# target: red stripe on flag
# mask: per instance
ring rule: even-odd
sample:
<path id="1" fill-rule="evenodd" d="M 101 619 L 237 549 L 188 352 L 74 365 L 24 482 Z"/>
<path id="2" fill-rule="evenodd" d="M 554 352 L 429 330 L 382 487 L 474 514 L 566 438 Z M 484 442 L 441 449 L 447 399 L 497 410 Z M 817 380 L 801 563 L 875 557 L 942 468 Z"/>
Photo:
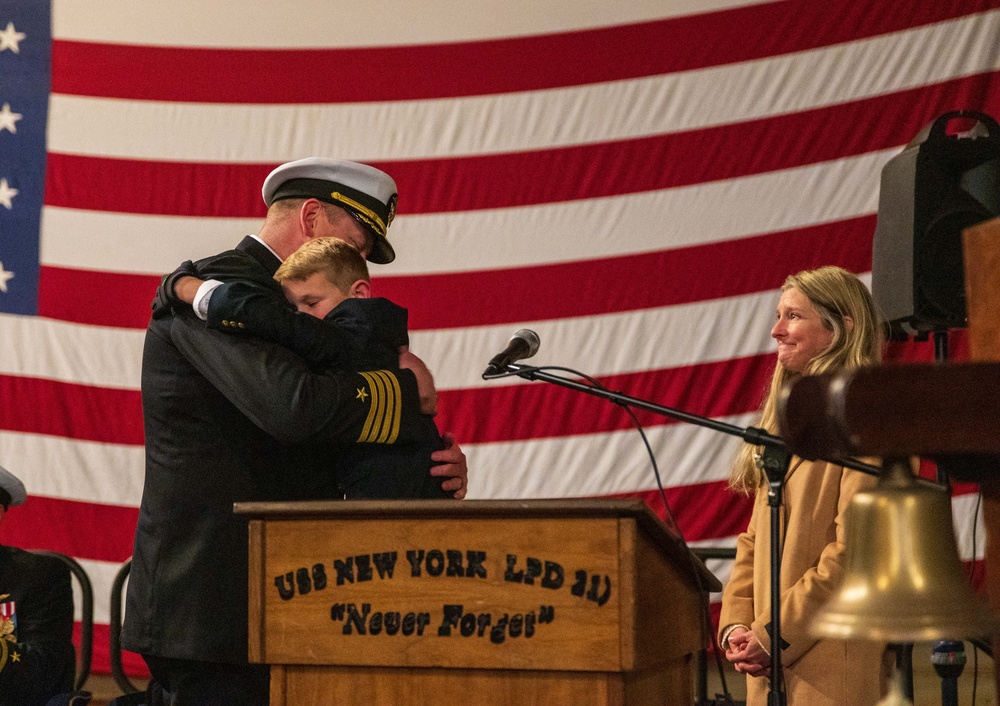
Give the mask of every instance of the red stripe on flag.
<path id="1" fill-rule="evenodd" d="M 138 390 L 107 388 L 28 377 L 0 374 L 0 398 L 6 401 L 0 405 L 0 430 L 49 435 L 90 441 L 142 445 L 144 441 L 140 394 Z M 59 469 L 51 469 L 54 474 Z"/>
<path id="2" fill-rule="evenodd" d="M 65 154 L 50 152 L 47 159 L 45 205 L 88 210 L 150 214 L 229 217 L 264 217 L 266 209 L 260 195 L 260 187 L 269 172 L 277 165 L 174 162 L 162 162 Z M 107 179 L 103 185 L 87 183 L 92 179 Z M 124 189 L 129 193 L 108 194 L 103 192 Z M 139 198 L 130 205 L 133 196 Z"/>
<path id="3" fill-rule="evenodd" d="M 752 513 L 753 498 L 728 490 L 726 480 L 668 487 L 665 492 L 670 509 L 686 541 L 692 542 L 733 537 L 746 530 Z M 663 501 L 658 490 L 653 490 L 624 494 L 617 497 L 630 497 L 641 498 L 660 518 L 666 518 Z"/>
<path id="4" fill-rule="evenodd" d="M 1000 72 L 993 72 L 891 94 L 802 112 L 698 130 L 621 141 L 512 153 L 374 163 L 394 177 L 400 191 L 399 213 L 418 214 L 465 211 L 553 203 L 644 192 L 747 176 L 857 155 L 901 145 L 941 113 L 942 104 L 990 113 L 1000 112 Z M 47 206 L 128 213 L 218 217 L 263 217 L 266 211 L 259 195 L 261 182 L 276 165 L 149 161 L 50 153 L 47 164 L 45 202 Z M 879 115 L 894 115 L 893 121 L 877 120 Z"/>
<path id="5" fill-rule="evenodd" d="M 151 315 L 151 303 L 161 279 L 161 275 L 140 275 L 117 272 L 81 270 L 43 265 L 40 269 L 38 312 L 40 316 L 83 324 L 143 329 L 148 325 Z M 107 305 L 95 306 L 83 292 L 102 292 L 107 298 Z"/>
<path id="6" fill-rule="evenodd" d="M 138 517 L 138 508 L 77 501 L 34 495 L 30 495 L 24 505 L 10 508 L 5 518 L 0 536 L 4 544 L 30 549 L 45 549 L 61 552 L 76 558 L 121 563 L 132 555 L 134 533 Z M 54 474 L 60 469 L 51 469 Z"/>
<path id="7" fill-rule="evenodd" d="M 453 432 L 462 443 L 504 442 L 625 430 L 634 427 L 631 418 L 619 406 L 591 396 L 557 386 L 529 383 L 517 385 L 442 391 L 439 396 L 439 413 L 436 420 L 439 428 Z M 599 380 L 607 388 L 635 397 L 707 417 L 721 417 L 749 412 L 758 409 L 775 364 L 774 353 L 723 361 L 604 377 Z M 641 410 L 635 410 L 637 418 L 646 427 L 679 423 L 672 419 Z M 531 415 L 520 414 L 525 409 L 533 410 Z M 482 410 L 490 410 L 485 418 Z"/>
<path id="8" fill-rule="evenodd" d="M 623 312 L 742 295 L 779 287 L 789 273 L 824 265 L 838 265 L 854 272 L 867 272 L 871 266 L 871 246 L 875 223 L 874 215 L 792 230 L 685 248 L 563 264 L 435 275 L 381 276 L 374 281 L 375 293 L 408 308 L 410 331 L 489 325 Z M 127 275 L 45 266 L 41 267 L 40 315 L 79 323 L 142 329 L 149 323 L 151 301 L 160 276 Z M 114 307 L 90 307 L 74 292 L 115 291 L 117 299 Z M 579 282 L 616 282 L 613 287 L 578 287 Z M 496 292 L 505 292 L 502 301 L 497 301 Z"/>
<path id="9" fill-rule="evenodd" d="M 224 103 L 330 103 L 442 98 L 546 89 L 655 75 L 770 57 L 883 34 L 959 17 L 998 6 L 996 0 L 914 3 L 909 0 L 884 0 L 877 4 L 840 0 L 821 2 L 775 2 L 637 24 L 547 35 L 433 45 L 332 49 L 226 49 L 141 46 L 55 39 L 52 50 L 52 90 L 56 93 L 147 100 Z"/>

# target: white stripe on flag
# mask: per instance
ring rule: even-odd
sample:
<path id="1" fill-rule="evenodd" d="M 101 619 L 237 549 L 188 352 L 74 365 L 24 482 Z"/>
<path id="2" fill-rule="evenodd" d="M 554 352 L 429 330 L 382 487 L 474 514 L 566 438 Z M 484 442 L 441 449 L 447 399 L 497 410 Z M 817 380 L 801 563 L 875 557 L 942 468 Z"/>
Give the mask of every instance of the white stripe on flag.
<path id="1" fill-rule="evenodd" d="M 0 448 L 4 466 L 16 469 L 30 496 L 41 496 L 101 504 L 138 507 L 141 498 L 144 476 L 145 459 L 143 446 L 93 442 L 29 433 L 0 431 Z"/>
<path id="2" fill-rule="evenodd" d="M 765 3 L 772 0 L 634 0 L 613 4 L 602 0 L 579 0 L 560 4 L 558 13 L 551 5 L 530 0 L 507 0 L 499 5 L 491 0 L 465 0 L 457 6 L 452 0 L 423 0 L 418 3 L 402 3 L 391 0 L 368 0 L 363 3 L 309 2 L 311 21 L 303 21 L 302 11 L 292 12 L 272 0 L 241 0 L 237 9 L 226 3 L 185 0 L 138 4 L 129 0 L 53 0 L 53 33 L 57 38 L 170 46 L 182 43 L 188 46 L 260 48 L 336 46 L 343 47 L 440 43 L 559 32 L 660 19 Z M 234 21 L 234 11 L 238 13 L 242 21 Z"/>

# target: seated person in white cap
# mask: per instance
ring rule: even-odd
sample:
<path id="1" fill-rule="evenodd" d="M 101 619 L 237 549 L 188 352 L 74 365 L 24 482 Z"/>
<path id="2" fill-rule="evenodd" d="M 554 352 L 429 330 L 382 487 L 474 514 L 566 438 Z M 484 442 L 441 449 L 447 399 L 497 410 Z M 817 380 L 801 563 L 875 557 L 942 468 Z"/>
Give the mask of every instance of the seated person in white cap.
<path id="1" fill-rule="evenodd" d="M 335 238 L 321 238 L 307 242 L 284 261 L 275 274 L 288 299 L 299 311 L 292 317 L 275 314 L 273 299 L 254 287 L 241 282 L 224 283 L 212 292 L 211 311 L 221 329 L 236 334 L 249 334 L 280 342 L 318 365 L 347 370 L 391 369 L 397 367 L 400 350 L 408 346 L 407 311 L 384 298 L 371 297 L 372 286 L 365 260 L 350 244 Z M 331 447 L 331 463 L 337 475 L 314 474 L 301 480 L 298 499 L 327 499 L 341 496 L 348 499 L 429 498 L 452 497 L 441 489 L 441 479 L 430 475 L 431 453 L 442 448 L 442 440 L 431 415 L 426 417 L 426 432 L 418 441 L 389 445 L 336 444 Z M 332 329 L 340 338 L 330 345 L 330 335 L 323 329 Z"/>
<path id="2" fill-rule="evenodd" d="M 57 558 L 37 554 L 0 544 L 0 706 L 43 706 L 55 695 L 72 691 L 75 672 L 75 652 L 72 642 L 73 620 L 73 600 L 69 567 Z M 22 481 L 0 467 L 0 523 L 10 506 L 22 505 L 27 498 Z"/>

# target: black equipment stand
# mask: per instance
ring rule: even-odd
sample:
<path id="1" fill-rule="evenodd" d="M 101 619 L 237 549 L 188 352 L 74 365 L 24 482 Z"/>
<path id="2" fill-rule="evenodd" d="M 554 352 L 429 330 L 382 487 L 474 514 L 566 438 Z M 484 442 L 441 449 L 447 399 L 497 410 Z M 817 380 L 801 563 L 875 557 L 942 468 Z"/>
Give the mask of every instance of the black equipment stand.
<path id="1" fill-rule="evenodd" d="M 771 543 L 770 548 L 770 591 L 772 619 L 769 632 L 772 644 L 770 686 L 767 706 L 784 706 L 787 702 L 783 687 L 780 620 L 780 566 L 781 558 L 780 525 L 784 480 L 789 467 L 791 455 L 784 440 L 760 428 L 752 427 L 744 428 L 625 395 L 621 393 L 551 374 L 536 367 L 509 364 L 505 371 L 528 380 L 546 382 L 601 398 L 625 407 L 634 407 L 740 438 L 747 443 L 765 448 L 760 462 L 768 481 L 768 504 L 770 508 Z M 845 467 L 878 476 L 880 469 L 852 458 L 830 460 Z M 505 374 L 489 375 L 483 374 L 484 379 L 500 378 Z"/>

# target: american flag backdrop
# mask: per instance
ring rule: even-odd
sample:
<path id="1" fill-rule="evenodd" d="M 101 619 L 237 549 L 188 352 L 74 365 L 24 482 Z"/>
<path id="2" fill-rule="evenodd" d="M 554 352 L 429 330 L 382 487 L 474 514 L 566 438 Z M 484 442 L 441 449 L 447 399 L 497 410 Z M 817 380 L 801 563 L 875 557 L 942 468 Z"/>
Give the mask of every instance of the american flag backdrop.
<path id="1" fill-rule="evenodd" d="M 260 226 L 262 178 L 281 161 L 317 155 L 365 161 L 391 172 L 400 187 L 399 214 L 390 232 L 397 262 L 373 268 L 375 291 L 409 308 L 412 347 L 433 369 L 440 392 L 439 426 L 456 434 L 470 461 L 470 498 L 640 496 L 663 515 L 648 454 L 623 409 L 544 383 L 480 380 L 486 363 L 519 327 L 537 330 L 543 344 L 533 362 L 570 366 L 629 395 L 745 426 L 751 424 L 775 359 L 769 334 L 779 287 L 787 273 L 838 263 L 869 280 L 881 166 L 937 115 L 961 107 L 1000 117 L 1000 0 L 573 0 L 364 0 L 241 0 L 0 0 L 0 463 L 25 480 L 31 500 L 8 514 L 2 542 L 61 551 L 79 559 L 94 581 L 96 600 L 95 670 L 107 670 L 108 597 L 114 573 L 129 556 L 143 481 L 143 437 L 139 385 L 142 342 L 158 277 L 182 261 L 227 249 Z M 640 412 L 658 462 L 672 510 L 690 544 L 730 547 L 749 518 L 749 503 L 724 489 L 738 440 Z M 962 486 L 952 501 L 963 558 L 982 556 L 982 532 L 974 544 L 975 492 Z M 912 342 L 895 348 L 896 358 L 932 358 L 927 346 Z"/>

